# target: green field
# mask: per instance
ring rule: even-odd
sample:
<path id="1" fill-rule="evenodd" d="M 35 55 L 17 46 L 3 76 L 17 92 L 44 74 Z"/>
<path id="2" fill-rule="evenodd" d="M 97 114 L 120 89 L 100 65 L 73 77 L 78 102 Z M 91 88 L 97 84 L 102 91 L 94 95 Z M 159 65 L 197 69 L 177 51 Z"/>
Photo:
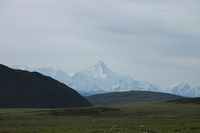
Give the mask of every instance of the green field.
<path id="1" fill-rule="evenodd" d="M 200 104 L 187 104 L 165 103 L 142 103 L 133 105 L 107 108 L 93 108 L 71 109 L 0 109 L 0 133 L 200 133 Z"/>

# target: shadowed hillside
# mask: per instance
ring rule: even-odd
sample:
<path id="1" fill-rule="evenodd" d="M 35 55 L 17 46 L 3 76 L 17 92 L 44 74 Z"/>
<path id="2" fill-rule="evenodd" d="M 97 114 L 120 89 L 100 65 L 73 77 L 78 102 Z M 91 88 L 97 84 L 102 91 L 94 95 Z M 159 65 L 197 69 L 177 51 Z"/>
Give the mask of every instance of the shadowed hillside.
<path id="1" fill-rule="evenodd" d="M 200 104 L 200 98 L 199 97 L 197 98 L 187 98 L 175 100 L 169 101 L 170 102 L 181 103 L 185 103 L 196 104 Z"/>
<path id="2" fill-rule="evenodd" d="M 86 98 L 93 104 L 97 106 L 103 106 L 118 105 L 129 104 L 133 103 L 148 102 L 160 102 L 174 100 L 178 99 L 182 99 L 183 97 L 178 96 L 170 94 L 157 92 L 141 91 L 131 91 L 127 92 L 119 92 L 107 93 L 94 95 L 87 97 Z"/>
<path id="3" fill-rule="evenodd" d="M 36 72 L 31 72 L 19 70 L 15 70 L 7 67 L 3 65 L 0 65 L 0 108 L 35 108 L 52 107 L 50 108 L 57 107 L 82 107 L 91 106 L 91 104 L 74 90 L 67 86 L 49 77 L 48 77 Z"/>

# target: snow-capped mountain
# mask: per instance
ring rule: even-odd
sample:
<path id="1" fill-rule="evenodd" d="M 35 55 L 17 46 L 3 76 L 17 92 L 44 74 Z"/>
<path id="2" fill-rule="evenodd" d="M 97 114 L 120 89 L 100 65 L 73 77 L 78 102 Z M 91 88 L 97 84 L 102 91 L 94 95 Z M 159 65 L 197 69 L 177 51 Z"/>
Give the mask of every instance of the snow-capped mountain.
<path id="1" fill-rule="evenodd" d="M 139 90 L 158 91 L 159 91 L 159 88 L 157 86 L 147 83 L 135 80 L 132 78 L 128 76 L 122 76 L 115 73 L 110 70 L 104 63 L 104 62 L 101 61 L 97 63 L 90 69 L 83 71 L 76 72 L 71 75 L 70 76 L 72 81 L 70 85 L 73 89 L 74 88 L 80 92 L 88 93 L 93 92 L 93 93 L 98 92 L 111 92 L 122 91 Z"/>
<path id="2" fill-rule="evenodd" d="M 66 84 L 67 86 L 69 84 L 71 80 L 68 74 L 63 71 L 59 70 L 57 70 L 50 68 L 37 68 L 32 71 L 36 71 L 42 73 L 44 75 L 49 76 L 61 82 Z"/>
<path id="3" fill-rule="evenodd" d="M 200 97 L 200 87 L 194 87 L 187 84 L 176 84 L 164 89 L 152 84 L 136 80 L 129 76 L 125 76 L 119 75 L 114 72 L 107 67 L 103 61 L 99 61 L 99 62 L 89 69 L 82 71 L 78 71 L 73 73 L 69 75 L 63 71 L 50 68 L 36 68 L 32 69 L 26 66 L 13 66 L 12 68 L 25 70 L 32 71 L 36 71 L 41 73 L 44 75 L 49 76 L 60 81 L 73 88 L 83 95 L 89 95 L 102 93 L 109 92 L 132 91 L 132 90 L 147 91 L 152 91 L 170 93 L 182 96 L 189 97 Z"/>
<path id="4" fill-rule="evenodd" d="M 160 91 L 158 87 L 152 84 L 144 82 L 138 81 L 128 76 L 122 76 L 117 74 L 113 72 L 107 67 L 103 61 L 100 61 L 97 63 L 91 68 L 87 70 L 74 72 L 74 73 L 69 75 L 63 71 L 57 70 L 50 68 L 42 68 L 30 69 L 29 67 L 25 66 L 13 66 L 13 68 L 39 72 L 47 76 L 49 76 L 60 81 L 73 88 L 79 92 L 84 95 L 88 95 L 102 93 L 108 92 L 125 91 L 135 90 L 152 91 Z"/>
<path id="5" fill-rule="evenodd" d="M 169 86 L 170 91 L 169 91 L 170 93 L 182 96 L 189 97 L 200 97 L 200 87 L 196 87 L 188 85 L 189 84 L 183 84 L 179 83 L 174 85 L 173 84 L 170 88 Z"/>
<path id="6" fill-rule="evenodd" d="M 35 71 L 47 76 L 51 77 L 63 83 L 68 84 L 69 84 L 71 80 L 70 79 L 69 75 L 63 71 L 59 70 L 56 70 L 52 68 L 30 68 L 27 66 L 21 65 L 23 66 L 15 65 L 11 67 L 15 69 L 27 70 L 32 72 Z"/>

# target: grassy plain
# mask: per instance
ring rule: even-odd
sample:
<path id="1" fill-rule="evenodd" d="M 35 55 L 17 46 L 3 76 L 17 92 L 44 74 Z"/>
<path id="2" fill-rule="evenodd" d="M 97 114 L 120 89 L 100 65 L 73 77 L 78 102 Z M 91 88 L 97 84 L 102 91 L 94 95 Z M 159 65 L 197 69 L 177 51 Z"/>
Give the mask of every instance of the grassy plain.
<path id="1" fill-rule="evenodd" d="M 62 108 L 54 109 L 0 109 L 0 133 L 200 133 L 200 104 L 188 104 L 166 103 L 139 103 L 141 104 L 136 104 L 124 106 L 119 106 L 103 108 L 98 107 L 96 108 L 88 108 L 66 109 L 60 109 Z"/>

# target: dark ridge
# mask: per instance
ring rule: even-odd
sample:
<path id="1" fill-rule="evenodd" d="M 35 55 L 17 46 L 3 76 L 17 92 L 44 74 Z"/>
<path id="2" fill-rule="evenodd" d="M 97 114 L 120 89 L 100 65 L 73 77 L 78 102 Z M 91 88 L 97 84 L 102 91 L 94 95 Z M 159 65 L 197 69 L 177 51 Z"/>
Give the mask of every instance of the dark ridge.
<path id="1" fill-rule="evenodd" d="M 79 107 L 85 107 L 92 106 L 89 102 L 74 90 L 66 85 L 55 80 L 49 77 L 43 75 L 37 72 L 31 72 L 20 70 L 18 70 L 12 69 L 1 64 L 0 65 L 0 108 L 58 108 Z"/>
<path id="2" fill-rule="evenodd" d="M 170 102 L 181 103 L 185 103 L 183 104 L 189 103 L 200 104 L 200 97 L 196 98 L 187 98 L 175 100 L 168 101 Z"/>
<path id="3" fill-rule="evenodd" d="M 171 94 L 158 92 L 142 91 L 130 91 L 126 92 L 115 92 L 100 94 L 90 96 L 86 97 L 93 105 L 100 106 L 104 106 L 121 105 L 130 104 L 134 103 L 149 102 L 161 102 L 173 100 L 180 99 L 184 98 L 183 97 Z"/>

